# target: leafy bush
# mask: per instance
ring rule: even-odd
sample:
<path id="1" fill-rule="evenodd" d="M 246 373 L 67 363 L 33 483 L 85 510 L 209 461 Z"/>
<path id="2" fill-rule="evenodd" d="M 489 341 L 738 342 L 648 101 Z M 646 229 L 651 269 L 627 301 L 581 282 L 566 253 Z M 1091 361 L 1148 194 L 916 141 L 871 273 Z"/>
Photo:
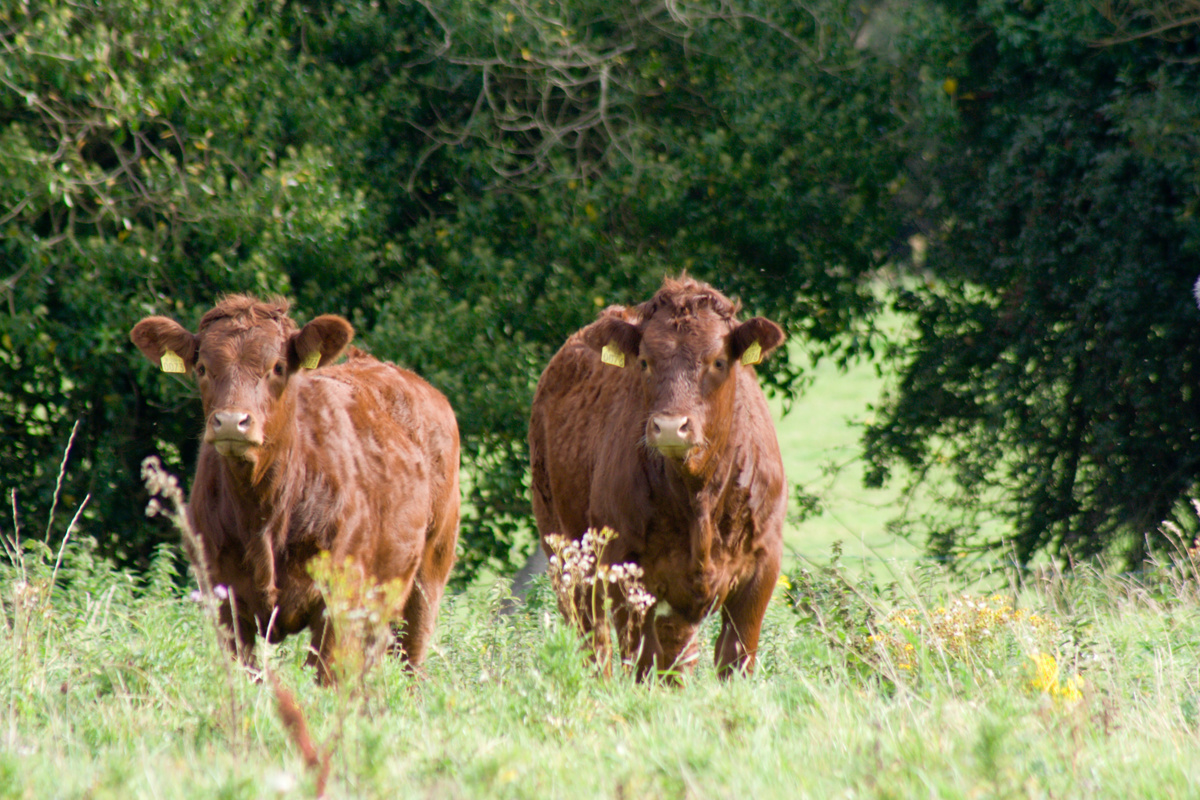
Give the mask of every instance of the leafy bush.
<path id="1" fill-rule="evenodd" d="M 143 314 L 167 314 L 191 326 L 222 291 L 290 295 L 298 319 L 335 311 L 353 318 L 362 344 L 425 375 L 448 395 L 458 414 L 469 481 L 458 581 L 484 566 L 504 570 L 531 547 L 525 443 L 528 407 L 539 370 L 562 341 L 606 304 L 645 300 L 665 273 L 690 269 L 824 349 L 855 352 L 871 346 L 861 319 L 877 302 L 859 278 L 883 262 L 897 225 L 886 188 L 901 168 L 888 92 L 898 74 L 853 43 L 864 16 L 854 2 L 826 0 L 803 7 L 754 2 L 627 7 L 591 0 L 569 0 L 551 16 L 533 3 L 251 3 L 244 0 L 187 0 L 161 8 L 147 0 L 116 0 L 99 5 L 37 0 L 0 11 L 6 72 L 0 87 L 0 259 L 7 263 L 0 332 L 0 469 L 36 515 L 48 508 L 64 422 L 83 420 L 65 499 L 93 496 L 84 521 L 119 562 L 145 568 L 157 545 L 175 534 L 144 520 L 136 467 L 151 452 L 182 475 L 196 460 L 198 405 L 192 387 L 159 375 L 128 344 L 127 331 Z M 803 367 L 779 358 L 764 377 L 785 393 L 798 389 Z"/>
<path id="2" fill-rule="evenodd" d="M 922 69 L 947 79 L 955 116 L 926 139 L 922 167 L 913 174 L 921 188 L 928 278 L 899 291 L 893 305 L 914 319 L 915 336 L 892 354 L 900 373 L 865 435 L 871 483 L 880 484 L 899 468 L 916 477 L 949 476 L 955 485 L 934 512 L 909 530 L 938 555 L 996 549 L 1026 565 L 1040 552 L 1074 563 L 1109 551 L 1134 563 L 1178 545 L 1158 527 L 1161 520 L 1190 516 L 1186 499 L 1195 488 L 1200 436 L 1200 342 L 1192 290 L 1199 237 L 1196 188 L 1200 165 L 1191 142 L 1200 130 L 1199 78 L 1194 21 L 1163 6 L 1161 26 L 1131 4 L 946 2 L 940 47 L 930 48 Z"/>

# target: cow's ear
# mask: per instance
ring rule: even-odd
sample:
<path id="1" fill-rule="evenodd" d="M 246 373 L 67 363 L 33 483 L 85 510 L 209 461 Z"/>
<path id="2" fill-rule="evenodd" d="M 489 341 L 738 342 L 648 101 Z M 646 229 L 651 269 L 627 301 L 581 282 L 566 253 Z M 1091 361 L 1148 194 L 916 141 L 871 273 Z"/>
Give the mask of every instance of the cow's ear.
<path id="1" fill-rule="evenodd" d="M 624 366 L 626 357 L 632 358 L 637 356 L 641 339 L 641 330 L 635 325 L 617 316 L 604 316 L 583 330 L 583 340 L 590 347 L 601 352 L 601 357 L 605 362 L 619 367 Z"/>
<path id="2" fill-rule="evenodd" d="M 336 315 L 320 315 L 291 336 L 288 356 L 289 368 L 292 372 L 301 367 L 312 368 L 329 364 L 336 360 L 353 338 L 354 332 L 353 326 L 344 318 Z"/>
<path id="3" fill-rule="evenodd" d="M 136 345 L 146 358 L 165 372 L 176 373 L 187 373 L 194 367 L 198 344 L 198 338 L 180 324 L 169 318 L 158 316 L 152 316 L 140 320 L 130 332 L 131 341 Z"/>
<path id="4" fill-rule="evenodd" d="M 754 317 L 738 325 L 729 335 L 730 354 L 733 359 L 740 360 L 746 365 L 756 364 L 766 359 L 773 350 L 783 343 L 785 335 L 779 325 L 763 317 Z"/>

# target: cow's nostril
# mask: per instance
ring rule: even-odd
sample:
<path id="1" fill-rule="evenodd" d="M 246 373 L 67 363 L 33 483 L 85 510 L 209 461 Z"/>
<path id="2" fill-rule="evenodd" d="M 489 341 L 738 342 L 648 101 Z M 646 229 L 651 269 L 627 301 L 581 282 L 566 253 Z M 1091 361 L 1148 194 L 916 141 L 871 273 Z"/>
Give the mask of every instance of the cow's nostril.
<path id="1" fill-rule="evenodd" d="M 253 426 L 252 416 L 249 412 L 223 411 L 214 413 L 211 418 L 210 426 L 214 435 L 222 437 L 230 437 L 239 438 L 249 434 Z"/>
<path id="2" fill-rule="evenodd" d="M 647 429 L 650 441 L 653 445 L 661 450 L 665 448 L 669 449 L 673 452 L 681 448 L 686 449 L 692 446 L 689 424 L 689 419 L 685 416 L 676 416 L 656 415 L 650 419 Z"/>

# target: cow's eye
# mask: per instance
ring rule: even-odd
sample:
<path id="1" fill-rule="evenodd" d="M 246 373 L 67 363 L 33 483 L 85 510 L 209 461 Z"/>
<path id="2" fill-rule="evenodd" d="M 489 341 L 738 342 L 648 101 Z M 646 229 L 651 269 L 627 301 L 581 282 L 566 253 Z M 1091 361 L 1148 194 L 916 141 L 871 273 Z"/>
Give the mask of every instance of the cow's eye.
<path id="1" fill-rule="evenodd" d="M 648 361 L 644 358 L 640 358 L 638 363 L 641 370 L 646 371 L 649 366 Z"/>
<path id="2" fill-rule="evenodd" d="M 718 359 L 714 361 L 714 366 L 717 370 L 721 371 L 725 370 L 727 366 L 727 362 L 723 359 Z"/>
<path id="3" fill-rule="evenodd" d="M 285 371 L 284 365 L 282 361 L 276 363 L 273 369 L 275 376 L 283 376 Z"/>
<path id="4" fill-rule="evenodd" d="M 207 371 L 205 365 L 201 364 L 198 364 L 195 369 L 196 373 L 198 377 L 204 377 Z"/>

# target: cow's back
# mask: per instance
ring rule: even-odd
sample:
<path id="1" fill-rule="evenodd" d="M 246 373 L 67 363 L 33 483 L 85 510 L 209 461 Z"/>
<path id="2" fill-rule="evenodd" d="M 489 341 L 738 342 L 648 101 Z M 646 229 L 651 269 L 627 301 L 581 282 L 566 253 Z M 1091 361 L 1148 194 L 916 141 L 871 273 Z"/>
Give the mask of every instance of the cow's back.
<path id="1" fill-rule="evenodd" d="M 459 439 L 455 414 L 444 396 L 415 373 L 360 353 L 353 353 L 347 362 L 313 372 L 297 392 L 297 427 L 303 437 L 302 456 L 309 463 L 319 465 L 325 481 L 332 475 L 370 507 L 365 509 L 343 508 L 343 513 L 351 517 L 368 513 L 399 514 L 406 518 L 420 514 L 427 528 L 434 528 L 448 515 L 457 523 L 459 492 L 458 485 Z M 376 520 L 377 524 L 387 526 L 387 520 Z"/>
<path id="2" fill-rule="evenodd" d="M 404 600 L 402 648 L 412 664 L 420 665 L 432 634 L 447 576 L 454 562 L 460 515 L 459 461 L 460 443 L 456 418 L 446 397 L 414 373 L 354 351 L 346 363 L 314 373 L 301 422 L 314 433 L 331 415 L 326 399 L 341 398 L 336 408 L 354 441 L 336 442 L 354 454 L 345 463 L 361 462 L 364 468 L 355 472 L 363 484 L 344 493 L 337 539 L 330 548 L 336 560 L 343 554 L 362 559 L 376 581 L 402 580 L 408 589 Z"/>

